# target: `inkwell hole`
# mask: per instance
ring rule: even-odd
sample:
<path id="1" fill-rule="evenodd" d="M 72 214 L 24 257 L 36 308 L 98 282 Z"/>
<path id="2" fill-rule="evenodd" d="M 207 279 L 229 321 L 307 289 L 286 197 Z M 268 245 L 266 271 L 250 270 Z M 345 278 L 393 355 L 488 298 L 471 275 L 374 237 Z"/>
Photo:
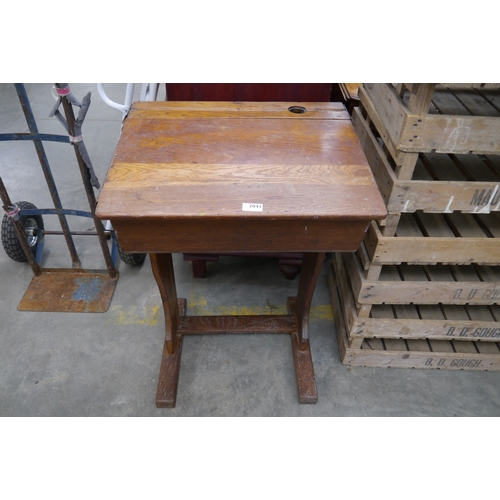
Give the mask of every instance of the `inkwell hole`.
<path id="1" fill-rule="evenodd" d="M 305 108 L 301 106 L 290 106 L 288 109 L 288 111 L 296 114 L 302 114 L 306 112 L 306 108 Z"/>

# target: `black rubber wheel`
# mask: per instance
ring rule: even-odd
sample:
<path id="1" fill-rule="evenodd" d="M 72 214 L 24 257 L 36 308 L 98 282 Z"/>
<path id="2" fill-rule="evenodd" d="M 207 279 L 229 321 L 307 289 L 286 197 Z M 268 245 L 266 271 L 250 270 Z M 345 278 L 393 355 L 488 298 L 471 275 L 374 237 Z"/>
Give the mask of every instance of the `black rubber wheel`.
<path id="1" fill-rule="evenodd" d="M 27 262 L 28 260 L 24 252 L 21 244 L 17 236 L 13 222 L 10 217 L 5 214 L 2 219 L 1 232 L 1 239 L 3 247 L 7 255 L 13 260 L 17 262 Z M 30 247 L 34 257 L 36 254 L 36 250 L 39 242 L 39 238 L 35 230 L 38 229 L 44 230 L 44 225 L 42 215 L 30 215 L 28 216 L 20 216 L 20 221 L 24 229 Z M 16 203 L 21 210 L 26 209 L 38 209 L 31 202 L 21 201 Z"/>
<path id="2" fill-rule="evenodd" d="M 131 253 L 124 253 L 118 245 L 118 251 L 120 259 L 125 263 L 131 266 L 138 266 L 142 265 L 146 257 L 146 254 L 140 253 L 135 254 Z"/>

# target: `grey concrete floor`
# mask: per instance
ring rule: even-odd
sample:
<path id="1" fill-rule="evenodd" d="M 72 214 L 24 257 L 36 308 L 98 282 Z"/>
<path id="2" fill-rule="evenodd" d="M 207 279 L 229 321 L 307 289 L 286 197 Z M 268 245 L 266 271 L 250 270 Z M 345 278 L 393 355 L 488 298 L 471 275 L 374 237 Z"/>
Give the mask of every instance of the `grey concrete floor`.
<path id="1" fill-rule="evenodd" d="M 51 313 L 19 312 L 17 307 L 33 275 L 28 264 L 13 262 L 0 248 L 0 416 L 156 416 L 160 417 L 221 416 L 500 416 L 500 373 L 348 367 L 340 361 L 325 273 L 321 277 L 313 300 L 310 334 L 319 398 L 316 405 L 300 405 L 297 401 L 291 343 L 288 335 L 191 336 L 184 341 L 176 409 L 156 409 L 154 402 L 164 336 L 164 327 L 158 292 L 148 260 L 138 269 L 121 263 L 119 279 L 108 313 Z M 208 264 L 207 279 L 192 279 L 190 264 L 175 254 L 175 267 L 179 296 L 187 298 L 189 314 L 259 313 L 284 311 L 287 296 L 294 295 L 298 281 L 285 281 L 274 259 L 221 258 L 219 263 Z M 12 199 L 29 201 L 41 208 L 53 207 L 32 142 L 0 142 L 0 173 Z M 75 96 L 81 99 L 87 91 L 92 91 L 92 103 L 83 128 L 84 141 L 98 176 L 103 183 L 120 131 L 121 114 L 103 103 L 94 84 L 70 84 Z M 45 149 L 65 208 L 88 209 L 73 149 L 65 144 L 45 143 Z M 63 128 L 56 119 L 48 117 L 54 101 L 51 95 L 51 84 L 26 84 L 40 132 L 63 134 Z M 0 133 L 28 131 L 13 84 L 0 84 Z M 47 237 L 42 266 L 47 267 L 71 267 L 69 256 L 62 237 Z M 75 237 L 76 244 L 85 268 L 105 268 L 96 238 Z M 113 100 L 123 100 L 125 85 L 111 84 L 105 87 Z M 71 218 L 72 229 L 90 229 L 93 223 L 88 220 Z M 54 216 L 45 216 L 46 228 L 58 229 Z"/>

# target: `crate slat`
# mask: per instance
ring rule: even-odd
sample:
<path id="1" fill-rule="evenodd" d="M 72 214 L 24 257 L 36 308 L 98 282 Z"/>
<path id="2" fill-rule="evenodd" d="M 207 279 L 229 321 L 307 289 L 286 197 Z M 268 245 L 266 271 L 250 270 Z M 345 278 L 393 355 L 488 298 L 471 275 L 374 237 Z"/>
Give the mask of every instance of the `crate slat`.
<path id="1" fill-rule="evenodd" d="M 483 305 L 500 304 L 500 281 L 493 271 L 489 272 L 485 266 L 480 268 L 484 271 L 479 274 L 476 268 L 471 267 L 467 270 L 459 270 L 458 266 L 437 265 L 426 268 L 422 266 L 401 264 L 396 266 L 383 266 L 379 279 L 373 280 L 368 280 L 357 256 L 351 253 L 344 253 L 341 258 L 347 271 L 356 301 L 358 305 L 372 304 L 448 304 L 463 305 L 468 304 Z"/>
<path id="2" fill-rule="evenodd" d="M 436 227 L 435 223 L 431 226 L 431 219 L 427 216 L 432 214 L 419 214 L 415 217 L 411 214 L 402 214 L 400 223 L 396 233 L 396 237 L 384 236 L 376 223 L 370 223 L 364 241 L 371 262 L 375 264 L 398 264 L 402 262 L 417 264 L 469 264 L 474 263 L 492 266 L 500 265 L 500 239 L 491 237 L 484 233 L 487 237 L 427 236 L 403 236 L 402 229 L 404 225 L 421 223 L 430 225 L 422 228 L 429 231 Z M 446 223 L 445 218 L 440 221 Z"/>
<path id="3" fill-rule="evenodd" d="M 429 342 L 423 339 L 418 340 L 392 339 L 389 342 L 380 338 L 364 338 L 359 347 L 350 340 L 348 333 L 334 274 L 330 272 L 328 276 L 334 316 L 335 327 L 341 360 L 345 364 L 355 366 L 432 369 L 483 371 L 500 371 L 500 351 L 497 344 L 489 344 L 485 342 L 464 342 L 462 347 L 452 348 L 461 341 L 433 341 L 434 349 L 430 351 Z M 470 343 L 474 346 L 475 352 L 470 352 Z M 446 349 L 440 352 L 439 348 Z"/>
<path id="4" fill-rule="evenodd" d="M 467 109 L 463 105 L 457 114 L 412 113 L 404 101 L 390 84 L 364 84 L 359 93 L 362 105 L 368 110 L 373 121 L 393 155 L 397 157 L 398 152 L 429 152 L 434 151 L 442 153 L 467 154 L 473 152 L 477 154 L 500 154 L 500 143 L 497 139 L 500 135 L 500 121 L 499 116 L 473 116 L 459 113 L 467 113 Z M 450 90 L 440 87 L 434 94 L 432 102 L 438 107 L 443 105 L 445 98 L 449 98 Z M 460 108 L 459 100 L 456 106 Z"/>
<path id="5" fill-rule="evenodd" d="M 447 213 L 455 211 L 469 213 L 488 213 L 500 210 L 500 162 L 498 158 L 475 155 L 463 155 L 459 157 L 433 153 L 421 154 L 408 180 L 401 180 L 396 175 L 395 170 L 379 142 L 359 109 L 353 111 L 353 123 L 389 213 L 411 212 L 420 211 Z"/>
<path id="6" fill-rule="evenodd" d="M 500 322 L 496 320 L 491 310 L 495 306 L 414 304 L 406 305 L 397 304 L 391 305 L 372 305 L 369 317 L 360 317 L 358 311 L 348 275 L 340 259 L 335 258 L 331 267 L 328 271 L 329 292 L 333 294 L 331 282 L 334 282 L 341 305 L 348 336 L 350 340 L 372 338 L 419 340 L 471 341 L 492 342 L 500 341 Z M 451 346 L 447 350 L 454 350 Z"/>

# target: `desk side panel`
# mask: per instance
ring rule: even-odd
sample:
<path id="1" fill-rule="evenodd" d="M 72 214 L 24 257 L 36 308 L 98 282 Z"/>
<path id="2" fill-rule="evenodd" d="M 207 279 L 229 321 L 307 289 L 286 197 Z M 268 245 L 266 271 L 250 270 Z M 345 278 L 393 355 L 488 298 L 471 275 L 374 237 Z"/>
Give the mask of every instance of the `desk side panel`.
<path id="1" fill-rule="evenodd" d="M 183 252 L 187 253 L 254 252 L 302 252 L 355 251 L 359 247 L 368 225 L 368 220 L 323 220 L 319 219 L 283 220 L 259 220 L 250 218 L 246 220 L 182 219 L 143 219 L 116 219 L 111 221 L 117 233 L 119 243 L 123 251 L 133 253 L 168 253 Z"/>

